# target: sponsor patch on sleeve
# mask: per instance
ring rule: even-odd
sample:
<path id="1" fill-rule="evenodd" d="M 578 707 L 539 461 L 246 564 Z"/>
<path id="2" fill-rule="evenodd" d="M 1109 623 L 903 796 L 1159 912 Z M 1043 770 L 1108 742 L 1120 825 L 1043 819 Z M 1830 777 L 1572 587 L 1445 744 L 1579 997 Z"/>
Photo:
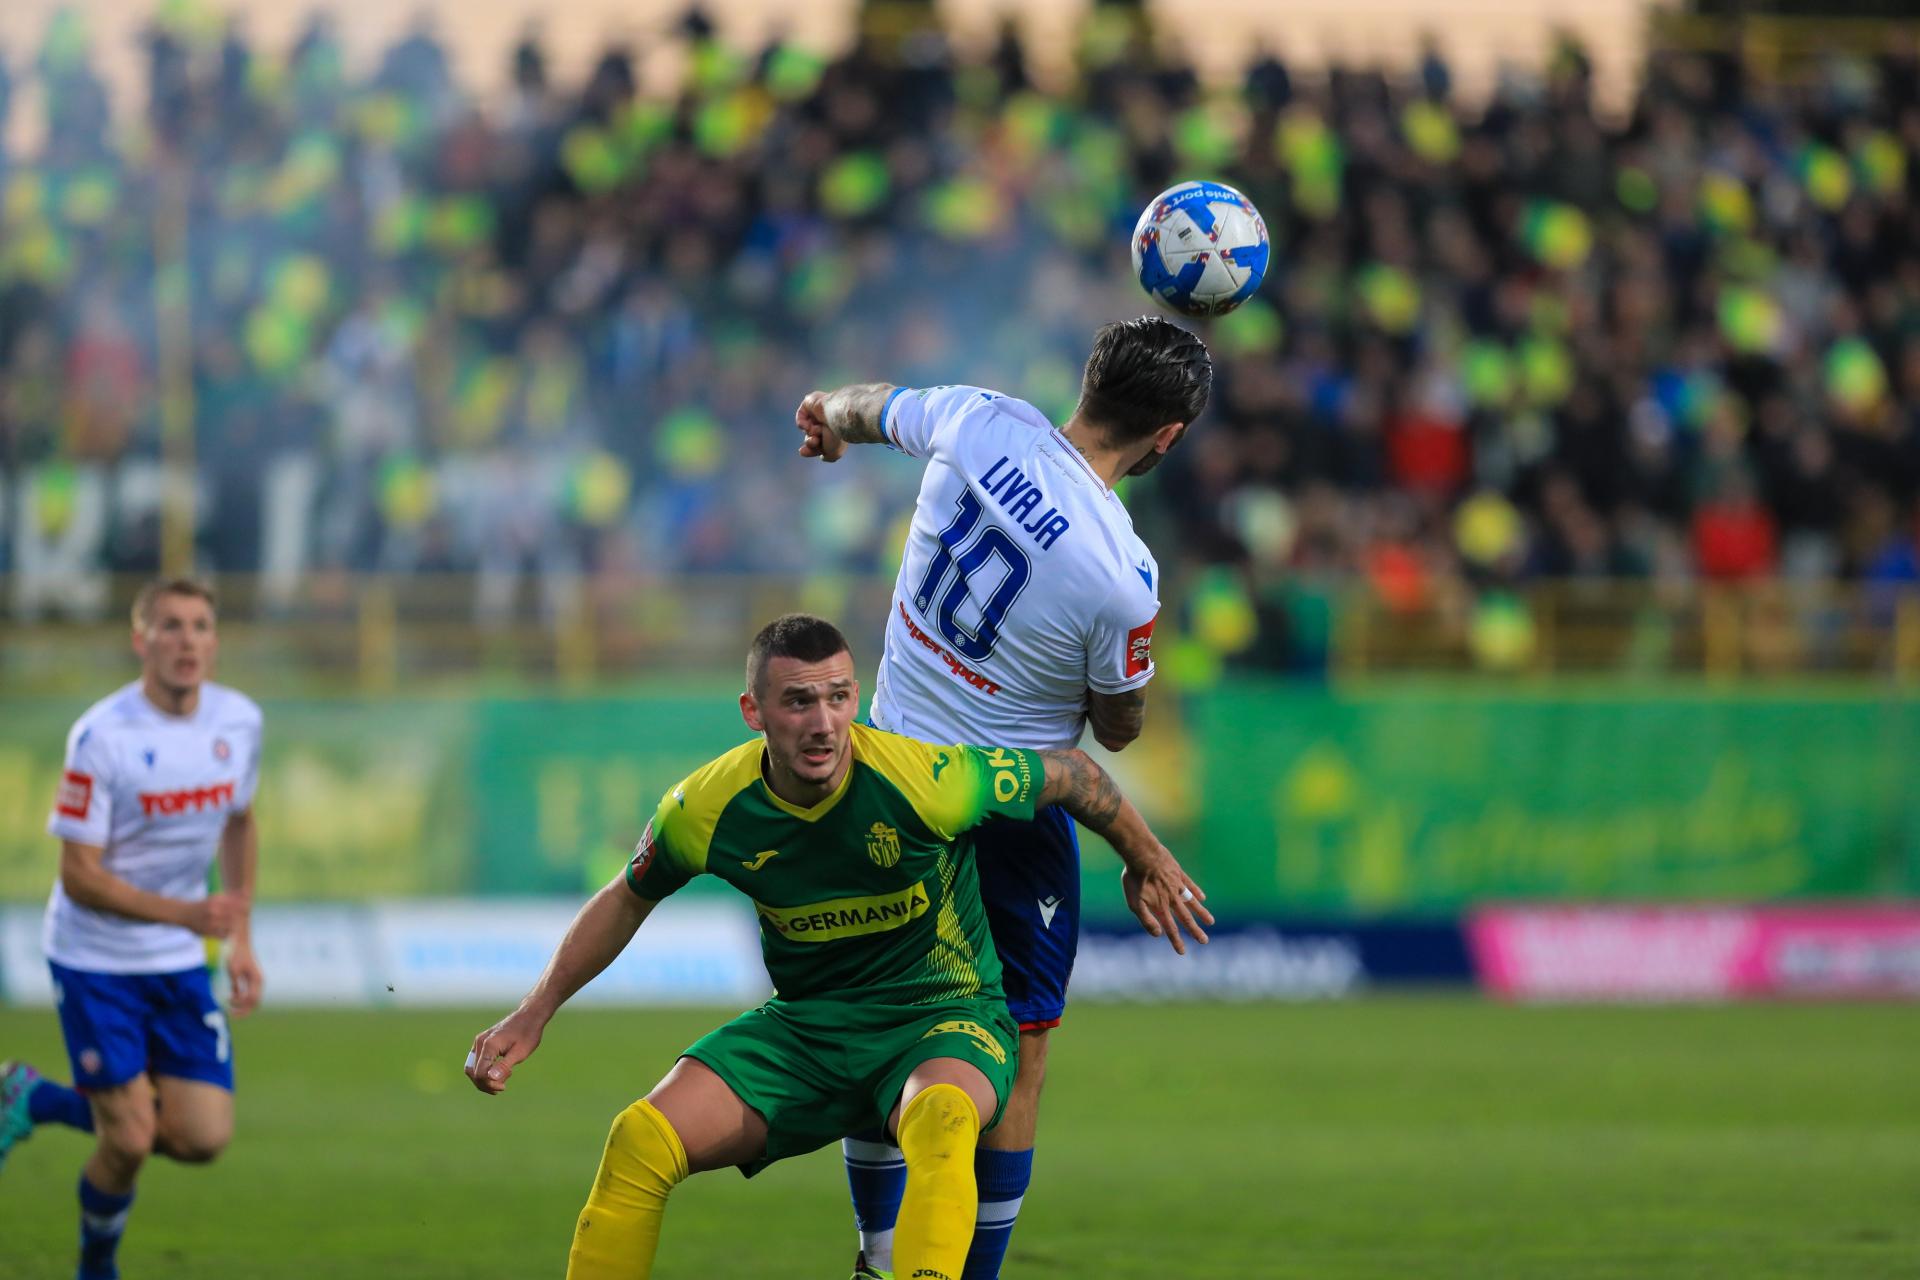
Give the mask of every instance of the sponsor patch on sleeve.
<path id="1" fill-rule="evenodd" d="M 630 861 L 627 874 L 630 883 L 637 884 L 644 875 L 651 864 L 657 848 L 653 822 L 649 821 Z"/>
<path id="2" fill-rule="evenodd" d="M 57 791 L 56 802 L 56 811 L 59 815 L 79 820 L 86 820 L 90 811 L 91 798 L 94 782 L 89 775 L 68 769 L 64 774 Z"/>
<path id="3" fill-rule="evenodd" d="M 991 771 L 991 786 L 994 799 L 1001 804 L 1026 803 L 1033 789 L 1032 755 L 1024 751 L 1012 751 L 997 747 L 983 750 L 984 761 Z"/>
<path id="4" fill-rule="evenodd" d="M 1128 678 L 1144 674 L 1152 667 L 1152 635 L 1157 617 L 1127 633 L 1125 673 Z"/>

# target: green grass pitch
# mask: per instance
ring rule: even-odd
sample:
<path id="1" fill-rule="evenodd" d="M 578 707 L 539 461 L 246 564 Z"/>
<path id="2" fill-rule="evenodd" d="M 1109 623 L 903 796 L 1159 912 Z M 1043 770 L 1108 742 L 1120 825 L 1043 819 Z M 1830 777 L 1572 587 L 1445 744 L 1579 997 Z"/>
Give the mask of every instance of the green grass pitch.
<path id="1" fill-rule="evenodd" d="M 1056 1039 L 1037 1178 L 1015 1237 L 1009 1278 L 1402 1278 L 1910 1277 L 1920 1273 L 1920 1010 L 1889 1005 L 1578 1009 L 1504 1007 L 1464 997 L 1380 997 L 1335 1005 L 1077 1007 Z M 481 1098 L 458 1073 L 470 1037 L 496 1013 L 273 1011 L 236 1028 L 241 1132 L 225 1159 L 209 1168 L 150 1165 L 122 1255 L 127 1280 L 556 1277 L 610 1117 L 663 1073 L 677 1050 L 721 1019 L 719 1012 L 566 1011 L 504 1098 Z M 673 1197 L 656 1276 L 842 1279 L 853 1240 L 838 1153 L 823 1150 L 746 1182 L 730 1172 L 701 1175 Z M 0 1172 L 0 1274 L 18 1280 L 71 1276 L 75 1177 L 86 1142 L 68 1130 L 41 1129 Z M 48 1012 L 0 1008 L 0 1047 L 64 1073 L 56 1023 Z"/>

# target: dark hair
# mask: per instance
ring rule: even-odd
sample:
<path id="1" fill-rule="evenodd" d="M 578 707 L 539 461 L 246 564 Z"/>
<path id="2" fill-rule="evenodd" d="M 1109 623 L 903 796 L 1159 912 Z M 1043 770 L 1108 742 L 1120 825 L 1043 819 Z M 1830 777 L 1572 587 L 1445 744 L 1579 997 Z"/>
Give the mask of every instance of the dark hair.
<path id="1" fill-rule="evenodd" d="M 1148 315 L 1104 325 L 1097 333 L 1085 369 L 1076 415 L 1106 431 L 1111 445 L 1136 443 L 1171 422 L 1193 423 L 1207 405 L 1212 383 L 1212 363 L 1205 345 L 1197 336 L 1161 317 Z"/>
<path id="2" fill-rule="evenodd" d="M 177 578 L 155 580 L 144 585 L 137 594 L 131 608 L 132 624 L 136 630 L 144 630 L 151 622 L 154 605 L 159 597 L 169 595 L 197 598 L 205 601 L 210 609 L 217 611 L 217 599 L 214 591 L 210 586 L 189 578 Z"/>
<path id="3" fill-rule="evenodd" d="M 769 662 L 776 657 L 794 658 L 806 662 L 824 661 L 842 652 L 850 652 L 850 646 L 838 628 L 824 619 L 804 613 L 791 613 L 775 619 L 760 630 L 750 646 L 746 667 L 747 690 L 757 696 Z"/>

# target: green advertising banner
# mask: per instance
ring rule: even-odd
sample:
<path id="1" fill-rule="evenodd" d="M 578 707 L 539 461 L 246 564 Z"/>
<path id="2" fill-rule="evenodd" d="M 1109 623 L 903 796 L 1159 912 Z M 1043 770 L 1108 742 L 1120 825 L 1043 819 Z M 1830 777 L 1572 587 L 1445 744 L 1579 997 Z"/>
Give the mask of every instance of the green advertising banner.
<path id="1" fill-rule="evenodd" d="M 476 889 L 490 893 L 576 893 L 600 887 L 624 866 L 662 795 L 695 769 L 750 737 L 733 695 L 688 693 L 605 700 L 499 700 L 476 705 L 466 762 L 473 782 L 472 845 Z M 682 892 L 732 891 L 703 876 Z"/>
<path id="2" fill-rule="evenodd" d="M 1746 900 L 1920 893 L 1920 801 L 1905 776 L 1920 744 L 1920 709 L 1905 700 L 1816 692 L 1786 696 L 1678 692 L 1500 695 L 1460 687 L 1396 687 L 1355 695 L 1243 682 L 1182 701 L 1157 699 L 1145 738 L 1106 763 L 1199 880 L 1223 920 L 1306 915 L 1445 915 L 1484 899 Z M 701 763 L 747 737 L 731 693 L 697 686 L 578 698 L 356 698 L 269 702 L 260 801 L 262 899 L 306 901 L 483 894 L 583 896 L 622 866 L 660 795 Z M 0 901 L 43 900 L 54 877 L 58 846 L 43 832 L 67 731 L 84 702 L 10 697 L 0 709 Z M 1111 919 L 1123 912 L 1112 853 L 1087 839 L 1086 914 Z"/>
<path id="3" fill-rule="evenodd" d="M 308 900 L 441 895 L 468 891 L 471 881 L 470 773 L 466 753 L 473 711 L 467 703 L 447 701 L 337 700 L 321 702 L 276 702 L 266 707 L 264 766 L 256 798 L 262 850 L 259 892 L 264 899 Z M 86 702 L 9 698 L 0 717 L 0 900 L 44 900 L 57 870 L 58 844 L 44 829 L 60 775 L 65 736 Z"/>
<path id="4" fill-rule="evenodd" d="M 1409 688 L 1352 696 L 1243 684 L 1192 702 L 1190 730 L 1204 768 L 1196 872 L 1218 906 L 1256 913 L 1355 915 L 1447 914 L 1484 899 L 1754 900 L 1920 892 L 1920 801 L 1909 777 L 1920 728 L 1914 702 L 1872 697 L 1542 692 L 1539 696 Z"/>

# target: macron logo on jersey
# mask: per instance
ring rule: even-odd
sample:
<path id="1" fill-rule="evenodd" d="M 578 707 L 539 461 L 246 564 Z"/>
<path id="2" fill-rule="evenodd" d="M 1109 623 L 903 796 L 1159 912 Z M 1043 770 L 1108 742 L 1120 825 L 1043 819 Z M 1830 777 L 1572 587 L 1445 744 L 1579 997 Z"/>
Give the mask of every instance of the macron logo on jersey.
<path id="1" fill-rule="evenodd" d="M 143 792 L 138 795 L 144 817 L 175 816 L 189 812 L 198 812 L 230 804 L 236 792 L 236 783 L 230 781 L 214 785 L 163 792 Z"/>
<path id="2" fill-rule="evenodd" d="M 1126 657 L 1125 674 L 1129 678 L 1144 674 L 1152 667 L 1151 643 L 1157 617 L 1128 632 L 1126 644 Z"/>

